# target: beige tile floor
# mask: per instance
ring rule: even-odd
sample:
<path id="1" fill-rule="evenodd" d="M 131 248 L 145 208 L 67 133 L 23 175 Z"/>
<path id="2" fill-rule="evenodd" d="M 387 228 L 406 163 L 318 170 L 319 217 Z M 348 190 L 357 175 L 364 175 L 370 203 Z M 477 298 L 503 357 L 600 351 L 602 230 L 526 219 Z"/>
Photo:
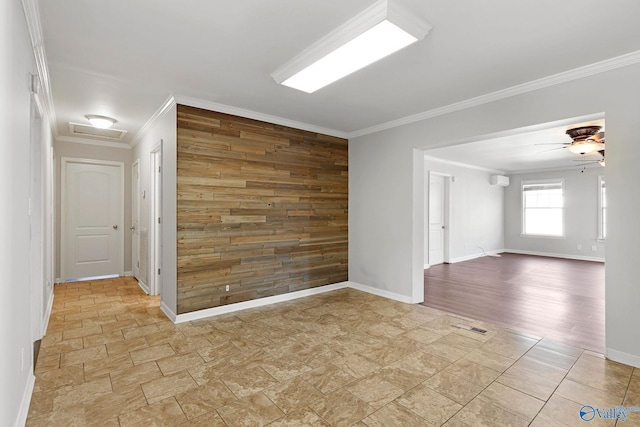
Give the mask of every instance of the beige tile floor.
<path id="1" fill-rule="evenodd" d="M 579 416 L 580 407 L 640 406 L 640 370 L 610 361 L 588 351 L 447 314 L 424 306 L 403 304 L 350 289 L 174 326 L 158 308 L 159 298 L 146 296 L 131 278 L 56 285 L 52 316 L 36 368 L 36 380 L 27 426 L 349 426 L 583 426 L 615 425 L 615 420 L 582 421 Z M 457 323 L 471 324 L 490 330 L 485 336 L 453 327 Z M 622 426 L 640 426 L 640 413 L 631 413 Z"/>

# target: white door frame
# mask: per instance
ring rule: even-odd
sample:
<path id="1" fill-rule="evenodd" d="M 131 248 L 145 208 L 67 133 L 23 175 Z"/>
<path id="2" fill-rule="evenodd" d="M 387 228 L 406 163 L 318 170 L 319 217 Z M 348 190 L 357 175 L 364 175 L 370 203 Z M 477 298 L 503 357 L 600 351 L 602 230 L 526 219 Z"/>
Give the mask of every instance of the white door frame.
<path id="1" fill-rule="evenodd" d="M 46 334 L 54 299 L 54 285 L 56 281 L 56 275 L 55 271 L 56 261 L 56 219 L 56 176 L 56 154 L 52 145 L 48 143 L 48 169 L 45 181 L 47 183 L 46 208 L 47 218 L 45 224 L 47 230 L 46 243 L 47 272 L 46 281 L 48 300 L 48 304 L 43 323 L 43 335 Z"/>
<path id="2" fill-rule="evenodd" d="M 158 223 L 158 218 L 162 218 L 161 206 L 162 200 L 162 146 L 163 140 L 150 151 L 150 162 L 149 211 L 149 226 L 148 235 L 149 241 L 148 260 L 149 272 L 148 276 L 149 286 L 149 295 L 156 295 L 162 293 L 162 276 L 158 272 L 162 266 L 162 222 Z"/>
<path id="3" fill-rule="evenodd" d="M 41 339 L 44 334 L 44 329 L 46 309 L 44 308 L 46 283 L 45 277 L 46 273 L 45 234 L 45 214 L 47 210 L 45 206 L 45 166 L 43 148 L 43 117 L 41 105 L 34 93 L 31 97 L 30 126 L 29 189 L 29 244 L 30 248 L 29 263 L 29 277 L 31 301 L 32 336 L 30 342 Z"/>
<path id="4" fill-rule="evenodd" d="M 451 183 L 454 179 L 453 175 L 439 172 L 426 170 L 427 183 L 426 188 L 429 189 L 430 178 L 432 174 L 444 177 L 444 221 L 445 227 L 444 231 L 443 262 L 449 264 L 451 260 L 450 251 L 451 219 L 451 190 L 450 192 Z M 425 243 L 427 258 L 429 253 L 428 251 L 429 225 L 429 221 L 427 220 L 424 227 L 425 231 Z M 430 194 L 427 195 L 425 204 L 426 216 L 428 220 L 430 202 Z M 429 268 L 431 264 L 430 262 L 425 264 L 425 268 Z"/>
<path id="5" fill-rule="evenodd" d="M 125 179 L 124 171 L 125 167 L 124 162 L 68 157 L 62 157 L 61 160 L 61 219 L 60 270 L 62 282 L 67 281 L 66 267 L 67 255 L 66 251 L 67 239 L 66 208 L 66 169 L 68 163 L 78 163 L 109 166 L 117 166 L 120 170 L 120 205 L 119 224 L 124 224 L 118 230 L 120 241 L 119 273 L 120 276 L 124 276 L 124 264 L 125 250 L 124 233 Z"/>
<path id="6" fill-rule="evenodd" d="M 138 158 L 132 163 L 131 170 L 132 202 L 131 211 L 131 225 L 130 227 L 132 243 L 132 275 L 140 282 L 140 187 L 140 176 L 139 172 L 140 168 L 140 164 Z M 137 178 L 135 175 L 137 172 Z"/>

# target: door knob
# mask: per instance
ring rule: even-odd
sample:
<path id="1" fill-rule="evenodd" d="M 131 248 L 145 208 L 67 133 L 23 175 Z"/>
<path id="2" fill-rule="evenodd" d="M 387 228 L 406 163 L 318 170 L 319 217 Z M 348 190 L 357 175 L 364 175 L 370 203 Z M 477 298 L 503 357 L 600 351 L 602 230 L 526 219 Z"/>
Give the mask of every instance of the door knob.
<path id="1" fill-rule="evenodd" d="M 113 229 L 116 230 L 118 229 L 118 225 L 113 225 Z"/>
<path id="2" fill-rule="evenodd" d="M 133 225 L 130 227 L 130 231 L 131 229 L 132 231 L 136 229 L 135 225 Z"/>
<path id="3" fill-rule="evenodd" d="M 444 225 L 440 228 L 445 229 L 446 227 Z"/>

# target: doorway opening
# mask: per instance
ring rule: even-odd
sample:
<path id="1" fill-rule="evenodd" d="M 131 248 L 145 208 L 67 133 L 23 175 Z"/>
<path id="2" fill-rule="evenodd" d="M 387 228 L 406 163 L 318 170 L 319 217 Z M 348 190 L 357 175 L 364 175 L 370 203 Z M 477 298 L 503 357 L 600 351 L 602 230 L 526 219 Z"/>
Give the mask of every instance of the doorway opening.
<path id="1" fill-rule="evenodd" d="M 605 169 L 597 162 L 591 162 L 567 148 L 573 141 L 565 131 L 585 126 L 598 126 L 604 130 L 604 113 L 597 113 L 483 136 L 423 151 L 424 167 L 414 178 L 424 181 L 424 265 L 424 287 L 425 305 L 477 320 L 552 339 L 567 344 L 600 352 L 605 349 L 604 322 L 605 274 L 603 233 L 597 229 L 604 224 L 598 203 Z M 523 181 L 564 180 L 563 204 L 566 232 L 562 237 L 526 235 L 523 231 Z M 443 225 L 437 220 L 442 214 L 441 199 L 431 200 L 440 190 L 432 172 L 450 175 L 449 214 Z M 442 225 L 449 231 L 449 259 L 438 265 L 439 253 Z M 520 147 L 520 153 L 510 151 Z"/>

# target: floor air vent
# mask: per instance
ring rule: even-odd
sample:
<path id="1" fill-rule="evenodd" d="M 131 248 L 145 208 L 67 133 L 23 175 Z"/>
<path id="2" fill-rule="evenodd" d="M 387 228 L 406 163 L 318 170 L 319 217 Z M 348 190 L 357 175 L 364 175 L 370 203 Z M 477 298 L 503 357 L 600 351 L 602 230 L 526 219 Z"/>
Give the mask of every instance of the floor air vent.
<path id="1" fill-rule="evenodd" d="M 459 328 L 482 334 L 485 334 L 489 331 L 480 328 L 474 327 L 468 325 L 462 324 L 456 324 L 454 326 Z"/>
<path id="2" fill-rule="evenodd" d="M 119 141 L 123 139 L 127 132 L 128 131 L 123 130 L 111 129 L 101 129 L 93 127 L 93 126 L 69 122 L 69 127 L 71 134 L 78 136 L 87 137 L 85 136 L 104 138 Z"/>

